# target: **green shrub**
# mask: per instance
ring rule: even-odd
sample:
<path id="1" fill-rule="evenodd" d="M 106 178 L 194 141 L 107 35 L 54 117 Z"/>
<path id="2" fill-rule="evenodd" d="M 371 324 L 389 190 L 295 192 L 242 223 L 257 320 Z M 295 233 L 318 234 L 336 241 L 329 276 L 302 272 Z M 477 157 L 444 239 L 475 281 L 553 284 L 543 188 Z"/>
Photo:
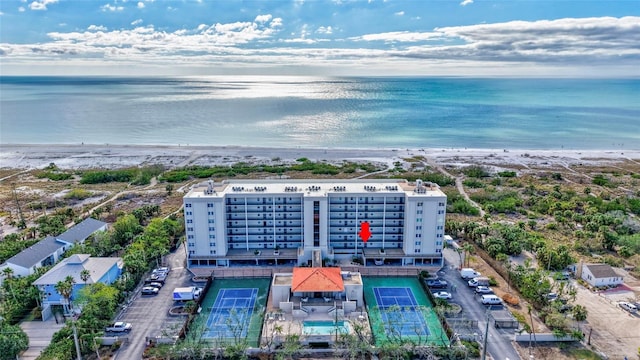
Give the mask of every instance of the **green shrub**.
<path id="1" fill-rule="evenodd" d="M 485 184 L 481 181 L 475 178 L 471 178 L 473 179 L 467 179 L 463 181 L 463 185 L 470 188 L 484 188 L 485 186 Z"/>
<path id="2" fill-rule="evenodd" d="M 516 177 L 516 172 L 514 171 L 501 171 L 503 172 L 498 172 L 497 175 L 501 177 L 509 178 Z"/>
<path id="3" fill-rule="evenodd" d="M 83 200 L 92 196 L 91 192 L 87 190 L 79 188 L 75 188 L 77 189 L 73 189 L 64 196 L 65 199 L 78 200 Z"/>

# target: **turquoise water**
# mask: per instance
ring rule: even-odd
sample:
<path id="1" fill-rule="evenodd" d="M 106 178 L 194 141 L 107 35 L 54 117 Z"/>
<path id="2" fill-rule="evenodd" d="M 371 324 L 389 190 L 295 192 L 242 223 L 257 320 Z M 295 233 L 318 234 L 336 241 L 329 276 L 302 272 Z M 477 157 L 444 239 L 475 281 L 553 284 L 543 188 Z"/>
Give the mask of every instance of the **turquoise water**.
<path id="1" fill-rule="evenodd" d="M 303 333 L 306 335 L 332 335 L 336 334 L 336 330 L 340 334 L 345 334 L 350 332 L 350 323 L 343 321 L 303 321 Z"/>
<path id="2" fill-rule="evenodd" d="M 481 79 L 459 78 L 336 78 L 268 77 L 113 78 L 87 77 L 0 77 L 0 142 L 4 144 L 32 143 L 101 144 L 167 144 L 299 147 L 392 148 L 396 147 L 429 148 L 445 147 L 543 149 L 640 149 L 640 79 Z"/>

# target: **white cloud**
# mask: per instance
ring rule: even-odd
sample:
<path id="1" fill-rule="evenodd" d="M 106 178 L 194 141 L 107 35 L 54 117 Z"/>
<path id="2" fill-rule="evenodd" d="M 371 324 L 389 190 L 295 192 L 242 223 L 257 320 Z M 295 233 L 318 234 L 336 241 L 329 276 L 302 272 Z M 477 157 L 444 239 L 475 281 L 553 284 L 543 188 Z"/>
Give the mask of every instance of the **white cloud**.
<path id="1" fill-rule="evenodd" d="M 24 12 L 27 10 L 25 8 L 21 6 L 21 7 L 18 8 L 18 11 L 20 12 Z"/>
<path id="2" fill-rule="evenodd" d="M 269 22 L 272 18 L 272 15 L 268 14 L 264 14 L 266 15 L 259 15 L 255 18 L 254 22 L 261 23 Z"/>
<path id="3" fill-rule="evenodd" d="M 391 32 L 375 34 L 369 34 L 358 37 L 349 38 L 350 40 L 357 41 L 372 41 L 395 42 L 414 42 L 427 41 L 435 39 L 439 39 L 443 37 L 443 35 L 439 33 L 435 32 L 415 32 L 401 31 L 399 32 Z"/>
<path id="4" fill-rule="evenodd" d="M 100 25 L 90 25 L 87 29 L 87 30 L 92 31 L 105 31 L 109 30 L 104 26 Z"/>
<path id="5" fill-rule="evenodd" d="M 325 26 L 320 26 L 316 31 L 316 33 L 323 34 L 332 34 L 333 32 L 333 30 L 331 26 L 323 27 Z"/>
<path id="6" fill-rule="evenodd" d="M 107 11 L 112 12 L 121 11 L 125 8 L 121 6 L 112 5 L 110 4 L 106 4 L 102 6 L 101 5 L 100 9 L 105 12 Z"/>
<path id="7" fill-rule="evenodd" d="M 143 23 L 143 20 L 141 19 L 137 19 L 130 23 L 133 26 L 137 26 Z"/>
<path id="8" fill-rule="evenodd" d="M 47 6 L 58 2 L 58 0 L 36 0 L 29 4 L 29 8 L 36 11 L 43 10 L 47 10 Z"/>
<path id="9" fill-rule="evenodd" d="M 140 1 L 140 2 L 137 3 L 137 8 L 140 9 L 141 9 L 145 8 L 145 4 L 144 3 Z"/>
<path id="10" fill-rule="evenodd" d="M 463 0 L 460 4 L 461 6 L 465 6 L 473 3 L 475 1 L 473 0 Z"/>
<path id="11" fill-rule="evenodd" d="M 402 16 L 406 13 L 404 11 L 400 11 L 395 13 L 394 14 L 394 15 L 398 16 Z"/>
<path id="12" fill-rule="evenodd" d="M 0 16 L 3 16 L 4 14 L 4 12 L 0 11 Z"/>
<path id="13" fill-rule="evenodd" d="M 621 18 L 604 17 L 598 18 L 564 19 L 528 22 L 524 21 L 439 28 L 425 32 L 387 32 L 333 40 L 316 38 L 323 32 L 329 31 L 329 26 L 314 29 L 309 25 L 300 26 L 295 33 L 280 34 L 282 19 L 210 24 L 201 24 L 195 28 L 166 32 L 150 26 L 107 31 L 98 25 L 91 26 L 85 32 L 49 32 L 50 41 L 37 44 L 0 44 L 3 63 L 40 62 L 48 64 L 57 61 L 92 61 L 117 65 L 137 63 L 148 66 L 173 66 L 177 64 L 206 68 L 208 64 L 231 64 L 237 66 L 278 68 L 280 64 L 292 64 L 287 68 L 318 66 L 337 71 L 356 68 L 371 72 L 386 68 L 390 71 L 424 71 L 428 69 L 445 68 L 464 73 L 486 74 L 490 71 L 514 73 L 535 68 L 553 69 L 558 74 L 576 69 L 605 69 L 616 74 L 624 73 L 640 75 L 637 65 L 640 61 L 640 17 L 627 17 Z M 603 74 L 598 70 L 591 70 L 590 74 Z"/>
<path id="14" fill-rule="evenodd" d="M 273 28 L 280 27 L 284 24 L 283 23 L 282 18 L 275 18 L 271 21 L 270 26 L 271 27 Z"/>

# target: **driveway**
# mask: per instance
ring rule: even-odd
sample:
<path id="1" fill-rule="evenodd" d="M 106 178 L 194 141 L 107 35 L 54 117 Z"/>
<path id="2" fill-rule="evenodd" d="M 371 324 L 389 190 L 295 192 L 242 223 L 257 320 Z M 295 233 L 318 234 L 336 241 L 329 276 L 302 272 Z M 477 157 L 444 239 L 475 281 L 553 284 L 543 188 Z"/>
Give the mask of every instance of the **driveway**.
<path id="1" fill-rule="evenodd" d="M 472 320 L 477 320 L 480 331 L 484 333 L 487 323 L 488 308 L 480 303 L 479 298 L 474 292 L 474 288 L 468 287 L 467 281 L 461 278 L 457 269 L 460 263 L 458 254 L 450 248 L 445 248 L 443 252 L 445 263 L 444 271 L 439 272 L 440 278 L 446 279 L 449 284 L 449 290 L 454 295 L 451 301 L 462 306 L 463 311 L 459 316 Z M 512 341 L 514 333 L 514 329 L 497 329 L 490 323 L 488 328 L 487 351 L 493 359 L 500 360 L 515 360 L 521 358 L 513 346 Z M 495 306 L 491 309 L 496 310 L 499 308 Z"/>
<path id="2" fill-rule="evenodd" d="M 53 316 L 49 320 L 44 322 L 40 321 L 25 321 L 20 323 L 19 325 L 29 338 L 29 348 L 19 356 L 20 360 L 35 360 L 45 348 L 50 344 L 53 334 L 59 330 L 64 326 L 64 322 L 56 323 L 56 322 Z"/>
<path id="3" fill-rule="evenodd" d="M 191 285 L 191 275 L 184 267 L 185 262 L 184 243 L 176 251 L 166 256 L 165 261 L 171 266 L 171 270 L 158 294 L 154 296 L 140 296 L 141 285 L 139 286 L 131 300 L 118 316 L 117 320 L 131 323 L 133 327 L 132 331 L 127 335 L 128 339 L 116 353 L 114 359 L 126 360 L 142 358 L 146 343 L 146 337 L 152 337 L 162 334 L 165 330 L 172 334 L 180 329 L 185 319 L 181 316 L 172 316 L 167 313 L 173 304 L 173 288 Z"/>

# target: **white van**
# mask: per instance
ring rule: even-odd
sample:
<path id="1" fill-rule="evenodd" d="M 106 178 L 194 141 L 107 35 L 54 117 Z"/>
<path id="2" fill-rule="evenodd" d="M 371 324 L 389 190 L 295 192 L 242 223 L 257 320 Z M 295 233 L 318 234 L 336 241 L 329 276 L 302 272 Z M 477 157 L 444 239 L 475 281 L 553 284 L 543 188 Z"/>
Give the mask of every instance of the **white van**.
<path id="1" fill-rule="evenodd" d="M 498 305 L 502 304 L 502 302 L 500 298 L 498 296 L 489 294 L 486 294 L 481 296 L 481 303 L 485 305 Z"/>
<path id="2" fill-rule="evenodd" d="M 460 276 L 464 279 L 472 279 L 476 277 L 480 277 L 481 275 L 482 274 L 478 272 L 471 268 L 462 268 L 460 271 Z"/>

